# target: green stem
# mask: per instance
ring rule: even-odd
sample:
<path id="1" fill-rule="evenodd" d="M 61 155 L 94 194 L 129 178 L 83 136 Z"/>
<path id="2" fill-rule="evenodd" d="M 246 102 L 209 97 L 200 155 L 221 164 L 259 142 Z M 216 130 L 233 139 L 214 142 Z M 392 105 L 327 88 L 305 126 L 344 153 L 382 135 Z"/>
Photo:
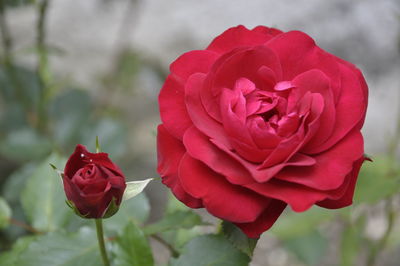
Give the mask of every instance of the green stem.
<path id="1" fill-rule="evenodd" d="M 100 251 L 102 258 L 104 266 L 110 266 L 105 246 L 104 235 L 103 230 L 102 219 L 95 219 L 97 235 L 99 246 Z"/>
<path id="2" fill-rule="evenodd" d="M 3 57 L 4 65 L 13 87 L 15 93 L 14 97 L 25 107 L 27 106 L 27 102 L 22 90 L 22 86 L 18 79 L 16 70 L 14 66 L 12 50 L 13 43 L 6 17 L 6 11 L 5 0 L 0 0 L 0 24 L 1 42 L 3 49 Z"/>
<path id="3" fill-rule="evenodd" d="M 384 234 L 379 240 L 376 244 L 373 245 L 371 249 L 368 257 L 367 264 L 368 266 L 372 266 L 376 264 L 376 261 L 380 252 L 384 249 L 386 245 L 390 235 L 392 231 L 396 216 L 396 212 L 393 208 L 393 204 L 391 199 L 388 199 L 386 203 L 387 211 L 386 210 L 387 220 L 388 224 Z"/>
<path id="4" fill-rule="evenodd" d="M 37 32 L 36 45 L 38 57 L 38 62 L 37 71 L 41 87 L 41 91 L 38 109 L 39 118 L 38 123 L 38 128 L 43 131 L 46 127 L 47 121 L 47 115 L 46 108 L 47 104 L 52 92 L 51 81 L 51 77 L 49 67 L 48 55 L 46 45 L 46 31 L 45 27 L 47 18 L 47 13 L 49 4 L 49 0 L 42 0 L 38 6 Z"/>

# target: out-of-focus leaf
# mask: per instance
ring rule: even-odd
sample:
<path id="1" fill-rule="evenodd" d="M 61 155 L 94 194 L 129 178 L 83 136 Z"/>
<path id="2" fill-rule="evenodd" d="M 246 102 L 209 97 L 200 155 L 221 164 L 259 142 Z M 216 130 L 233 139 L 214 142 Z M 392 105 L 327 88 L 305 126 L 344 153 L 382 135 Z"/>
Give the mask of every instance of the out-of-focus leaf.
<path id="1" fill-rule="evenodd" d="M 95 232 L 88 228 L 82 228 L 79 232 L 70 234 L 58 232 L 53 232 L 39 237 L 28 245 L 24 252 L 21 253 L 17 261 L 16 265 L 43 266 L 98 266 L 102 264 Z"/>
<path id="2" fill-rule="evenodd" d="M 114 260 L 114 265 L 119 266 L 150 266 L 154 265 L 151 249 L 147 240 L 145 236 L 142 231 L 131 222 L 124 229 L 122 233 L 117 237 L 116 242 L 113 248 Z"/>
<path id="3" fill-rule="evenodd" d="M 321 235 L 317 230 L 313 230 L 308 234 L 301 236 L 286 239 L 282 242 L 286 249 L 295 254 L 298 259 L 307 265 L 311 266 L 313 265 L 317 265 L 325 255 L 328 246 L 328 242 L 326 238 Z"/>
<path id="4" fill-rule="evenodd" d="M 171 214 L 164 217 L 164 218 L 157 222 L 149 225 L 142 230 L 148 235 L 154 234 L 170 230 L 184 228 L 191 228 L 197 225 L 202 225 L 203 223 L 200 216 L 191 211 L 177 211 Z"/>
<path id="5" fill-rule="evenodd" d="M 114 71 L 104 78 L 103 81 L 107 86 L 112 86 L 113 88 L 118 87 L 124 89 L 131 89 L 133 86 L 137 75 L 141 67 L 141 61 L 137 53 L 129 50 L 125 50 L 120 53 L 117 58 L 116 63 L 114 67 Z"/>
<path id="6" fill-rule="evenodd" d="M 341 254 L 340 263 L 341 266 L 350 266 L 355 265 L 355 260 L 358 254 L 358 252 L 361 246 L 362 240 L 363 239 L 362 234 L 364 230 L 365 224 L 365 217 L 361 216 L 354 224 L 347 224 L 343 231 L 342 236 L 340 247 L 340 256 Z"/>
<path id="7" fill-rule="evenodd" d="M 21 129 L 26 128 L 28 124 L 26 114 L 21 105 L 20 104 L 12 103 L 7 106 L 7 108 L 0 113 L 0 134 L 5 134 L 11 131 L 15 131 Z"/>
<path id="8" fill-rule="evenodd" d="M 143 190 L 147 185 L 153 178 L 149 178 L 149 179 L 137 181 L 131 181 L 126 183 L 126 185 L 127 185 L 123 195 L 123 201 L 129 200 L 130 199 L 134 197 L 143 191 Z"/>
<path id="9" fill-rule="evenodd" d="M 181 202 L 178 200 L 176 198 L 170 191 L 168 191 L 167 198 L 168 199 L 166 209 L 166 214 L 170 214 L 175 212 L 176 211 L 185 211 L 189 210 L 189 208 Z"/>
<path id="10" fill-rule="evenodd" d="M 20 194 L 15 192 L 20 191 L 22 191 L 23 187 L 24 187 L 26 182 L 36 169 L 37 165 L 32 163 L 28 163 L 30 164 L 25 164 L 20 168 L 15 171 L 9 176 L 7 178 L 5 183 L 3 184 L 2 193 L 3 196 L 8 202 L 13 203 L 19 202 L 20 196 Z"/>
<path id="11" fill-rule="evenodd" d="M 0 198 L 0 229 L 5 228 L 9 225 L 9 220 L 12 214 L 11 210 L 9 206 L 5 200 L 1 197 Z"/>
<path id="12" fill-rule="evenodd" d="M 238 227 L 231 223 L 226 221 L 225 220 L 222 224 L 222 231 L 225 236 L 232 244 L 234 246 L 238 249 L 246 254 L 250 257 L 252 257 L 254 249 L 255 248 L 257 243 L 257 239 L 252 239 L 247 237 Z"/>
<path id="13" fill-rule="evenodd" d="M 374 204 L 381 200 L 389 197 L 399 192 L 400 190 L 400 171 L 399 166 L 395 163 L 391 162 L 390 158 L 385 157 L 377 157 L 373 159 L 373 162 L 365 162 L 360 172 L 357 183 L 354 198 L 354 203 L 358 204 L 363 203 Z"/>
<path id="14" fill-rule="evenodd" d="M 101 141 L 102 151 L 107 153 L 112 154 L 113 158 L 124 155 L 125 154 L 127 145 L 126 146 L 127 129 L 122 123 L 115 119 L 105 118 L 93 124 L 87 125 L 83 133 L 82 143 L 86 144 L 89 150 L 95 150 L 95 144 L 93 140 L 97 135 Z"/>
<path id="15" fill-rule="evenodd" d="M 20 161 L 36 159 L 41 158 L 49 154 L 51 150 L 51 145 L 50 141 L 46 138 L 40 135 L 31 128 L 22 129 L 10 132 L 5 138 L 0 141 L 0 154 L 5 157 L 14 160 Z"/>
<path id="16" fill-rule="evenodd" d="M 185 246 L 181 255 L 176 259 L 171 259 L 170 265 L 175 266 L 207 266 L 211 265 L 226 266 L 247 266 L 250 261 L 250 257 L 235 248 L 226 238 L 221 235 L 203 235 L 190 240 Z"/>
<path id="17" fill-rule="evenodd" d="M 176 250 L 181 251 L 183 247 L 187 242 L 196 237 L 202 235 L 204 235 L 204 229 L 198 226 L 194 227 L 185 229 L 186 228 L 180 229 L 167 231 L 160 234 L 163 239 L 173 246 Z"/>
<path id="18" fill-rule="evenodd" d="M 32 4 L 36 1 L 34 0 L 5 0 L 5 2 L 6 6 L 13 7 L 17 7 L 25 5 Z"/>
<path id="19" fill-rule="evenodd" d="M 115 232 L 119 232 L 129 223 L 135 222 L 140 224 L 144 223 L 147 219 L 149 215 L 150 207 L 149 202 L 145 194 L 141 193 L 134 198 L 128 201 L 125 201 L 121 203 L 119 211 L 113 216 L 109 218 L 104 221 L 104 226 L 107 231 Z"/>
<path id="20" fill-rule="evenodd" d="M 24 265 L 18 264 L 17 264 L 22 252 L 24 252 L 32 241 L 34 241 L 36 237 L 34 236 L 29 236 L 25 237 L 22 237 L 17 239 L 12 248 L 10 251 L 4 252 L 0 254 L 0 266 L 22 266 Z"/>
<path id="21" fill-rule="evenodd" d="M 72 211 L 65 205 L 65 194 L 63 190 L 63 185 L 57 174 L 49 165 L 49 163 L 59 166 L 65 166 L 66 159 L 59 156 L 60 155 L 53 154 L 42 162 L 32 174 L 21 194 L 21 200 L 24 211 L 32 225 L 35 228 L 42 231 L 52 231 L 58 228 L 62 228 L 68 221 L 72 215 Z"/>
<path id="22" fill-rule="evenodd" d="M 0 91 L 6 99 L 11 100 L 17 100 L 26 107 L 31 109 L 36 108 L 39 101 L 40 95 L 40 86 L 39 80 L 35 72 L 29 69 L 19 66 L 14 66 L 11 68 L 7 68 L 0 65 Z"/>
<path id="23" fill-rule="evenodd" d="M 83 90 L 74 89 L 70 89 L 55 98 L 51 105 L 50 112 L 54 124 L 53 125 L 54 136 L 57 142 L 60 143 L 66 147 L 73 146 L 81 141 L 81 133 L 88 123 L 91 110 L 91 103 L 90 98 L 87 92 Z M 93 141 L 94 137 L 93 135 L 91 141 Z"/>
<path id="24" fill-rule="evenodd" d="M 300 213 L 296 213 L 292 212 L 283 214 L 280 218 L 278 223 L 277 223 L 269 230 L 274 234 L 281 239 L 292 238 L 297 236 L 301 236 L 305 235 L 314 230 L 319 225 L 331 219 L 335 215 L 335 211 L 323 209 L 319 207 L 315 206 L 306 212 Z"/>

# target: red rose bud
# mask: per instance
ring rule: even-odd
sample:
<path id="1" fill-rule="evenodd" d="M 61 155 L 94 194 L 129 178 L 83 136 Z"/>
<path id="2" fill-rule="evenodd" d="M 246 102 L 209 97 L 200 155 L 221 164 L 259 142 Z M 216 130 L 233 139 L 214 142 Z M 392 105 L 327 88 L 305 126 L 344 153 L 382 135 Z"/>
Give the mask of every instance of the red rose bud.
<path id="1" fill-rule="evenodd" d="M 257 237 L 273 225 L 288 204 L 296 212 L 305 211 L 315 204 L 325 208 L 342 208 L 351 204 L 359 170 L 364 160 L 364 149 L 363 138 L 360 131 L 366 114 L 368 89 L 362 74 L 356 66 L 321 49 L 309 35 L 299 31 L 282 32 L 276 29 L 259 26 L 251 30 L 240 26 L 229 29 L 214 39 L 206 49 L 187 52 L 170 65 L 170 72 L 158 96 L 162 123 L 158 128 L 158 171 L 163 181 L 180 201 L 193 208 L 206 208 L 212 215 L 236 224 L 250 237 Z"/>
<path id="2" fill-rule="evenodd" d="M 126 187 L 125 178 L 120 168 L 109 159 L 107 153 L 92 153 L 88 152 L 85 146 L 79 144 L 68 160 L 64 169 L 63 182 L 68 204 L 79 215 L 85 218 L 108 218 L 117 212 L 123 196 L 124 191 Z"/>

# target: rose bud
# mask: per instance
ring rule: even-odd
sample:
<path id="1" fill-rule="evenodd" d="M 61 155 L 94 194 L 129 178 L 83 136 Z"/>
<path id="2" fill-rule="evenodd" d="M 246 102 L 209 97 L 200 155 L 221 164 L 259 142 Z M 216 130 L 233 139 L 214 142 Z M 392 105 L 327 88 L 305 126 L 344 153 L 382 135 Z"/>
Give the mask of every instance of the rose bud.
<path id="1" fill-rule="evenodd" d="M 332 209 L 345 207 L 351 204 L 358 174 L 364 159 L 364 148 L 363 137 L 360 131 L 365 119 L 369 90 L 362 74 L 356 66 L 321 49 L 309 35 L 299 31 L 283 32 L 277 29 L 259 26 L 251 30 L 241 26 L 229 29 L 214 39 L 206 49 L 187 52 L 170 65 L 170 72 L 159 94 L 159 104 L 162 123 L 158 128 L 157 144 L 158 150 L 158 171 L 163 181 L 180 201 L 193 208 L 206 208 L 212 215 L 235 224 L 249 237 L 256 238 L 273 225 L 288 204 L 296 213 L 305 211 L 314 205 Z"/>
<path id="2" fill-rule="evenodd" d="M 74 209 L 77 214 L 85 218 L 108 218 L 117 212 L 123 196 L 124 191 L 126 187 L 124 175 L 118 166 L 113 163 L 108 157 L 108 153 L 92 153 L 88 152 L 85 146 L 79 144 L 68 160 L 64 169 L 63 182 L 68 205 Z"/>

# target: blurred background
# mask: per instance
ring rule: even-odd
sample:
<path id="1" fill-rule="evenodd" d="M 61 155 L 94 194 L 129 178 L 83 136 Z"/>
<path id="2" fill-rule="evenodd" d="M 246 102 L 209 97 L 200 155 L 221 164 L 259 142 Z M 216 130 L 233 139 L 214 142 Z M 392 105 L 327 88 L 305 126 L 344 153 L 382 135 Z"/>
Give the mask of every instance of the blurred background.
<path id="1" fill-rule="evenodd" d="M 357 65 L 364 74 L 370 89 L 369 108 L 363 132 L 365 137 L 366 151 L 375 161 L 363 166 L 354 206 L 340 211 L 326 211 L 316 208 L 302 214 L 295 214 L 290 210 L 284 214 L 271 231 L 263 235 L 255 252 L 251 266 L 272 265 L 400 265 L 400 219 L 396 219 L 400 208 L 399 194 L 400 188 L 397 154 L 400 135 L 399 111 L 400 89 L 400 2 L 396 0 L 296 0 L 211 1 L 179 0 L 51 0 L 47 1 L 17 0 L 0 0 L 1 58 L 0 79 L 0 185 L 2 200 L 10 206 L 12 214 L 11 225 L 0 232 L 2 250 L 8 250 L 18 237 L 30 230 L 14 224 L 23 221 L 29 223 L 30 217 L 22 211 L 30 204 L 19 196 L 29 189 L 26 184 L 30 176 L 56 152 L 65 157 L 72 152 L 77 143 L 85 144 L 93 151 L 95 135 L 99 136 L 102 147 L 119 164 L 130 180 L 143 179 L 156 176 L 156 127 L 159 122 L 157 97 L 171 62 L 185 51 L 205 48 L 212 39 L 230 27 L 242 24 L 249 28 L 261 25 L 276 27 L 284 31 L 301 30 L 312 36 L 320 47 Z M 163 214 L 168 190 L 157 180 L 151 183 L 140 202 L 149 212 L 141 218 L 143 223 L 157 221 Z M 157 263 L 161 265 L 168 260 L 168 251 L 156 243 L 152 243 Z M 207 219 L 212 220 L 206 213 L 200 212 Z M 35 189 L 47 189 L 39 184 Z"/>

